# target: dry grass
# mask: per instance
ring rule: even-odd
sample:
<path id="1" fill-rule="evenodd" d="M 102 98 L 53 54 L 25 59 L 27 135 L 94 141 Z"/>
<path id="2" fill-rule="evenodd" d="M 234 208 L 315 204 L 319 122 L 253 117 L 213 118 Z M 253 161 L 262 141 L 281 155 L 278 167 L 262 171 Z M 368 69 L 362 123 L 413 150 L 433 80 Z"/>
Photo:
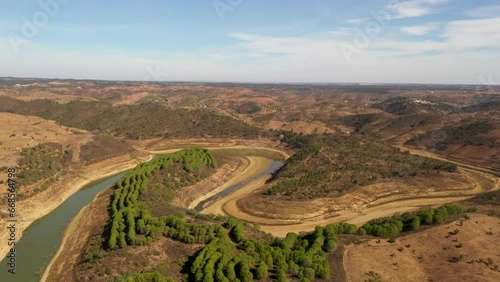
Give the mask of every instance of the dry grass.
<path id="1" fill-rule="evenodd" d="M 346 266 L 352 282 L 369 280 L 368 272 L 372 271 L 379 273 L 383 281 L 469 281 L 473 282 L 480 281 L 500 281 L 500 269 L 496 271 L 495 266 L 500 267 L 500 247 L 498 243 L 498 236 L 500 232 L 500 221 L 496 218 L 480 214 L 470 214 L 470 220 L 458 220 L 449 224 L 435 227 L 398 238 L 395 243 L 389 243 L 382 239 L 374 239 L 352 247 L 348 252 Z"/>

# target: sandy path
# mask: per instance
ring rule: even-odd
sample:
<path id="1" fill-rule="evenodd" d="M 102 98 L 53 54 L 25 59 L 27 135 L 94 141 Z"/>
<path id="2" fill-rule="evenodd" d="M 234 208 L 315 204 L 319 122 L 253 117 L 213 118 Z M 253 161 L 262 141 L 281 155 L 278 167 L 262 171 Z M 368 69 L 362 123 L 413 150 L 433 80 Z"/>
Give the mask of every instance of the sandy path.
<path id="1" fill-rule="evenodd" d="M 347 264 L 347 260 L 348 254 L 350 250 L 350 249 L 355 245 L 351 243 L 346 247 L 344 252 L 343 255 L 343 267 L 345 275 L 346 281 L 347 282 L 351 282 L 350 276 L 348 270 Z"/>

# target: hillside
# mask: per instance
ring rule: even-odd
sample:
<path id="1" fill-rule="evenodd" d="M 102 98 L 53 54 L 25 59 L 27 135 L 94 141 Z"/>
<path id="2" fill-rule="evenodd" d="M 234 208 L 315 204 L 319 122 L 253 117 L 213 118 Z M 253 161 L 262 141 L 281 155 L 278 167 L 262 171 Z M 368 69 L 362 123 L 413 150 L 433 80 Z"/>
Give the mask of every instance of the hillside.
<path id="1" fill-rule="evenodd" d="M 363 136 L 354 134 L 328 134 L 313 136 L 286 134 L 282 141 L 301 149 L 294 156 L 287 160 L 282 168 L 276 172 L 271 183 L 272 187 L 266 190 L 265 194 L 289 200 L 308 200 L 323 197 L 336 197 L 343 193 L 355 191 L 359 187 L 382 182 L 391 182 L 395 180 L 403 180 L 409 178 L 438 178 L 443 177 L 438 172 L 454 172 L 458 168 L 453 164 L 416 156 Z"/>
<path id="2" fill-rule="evenodd" d="M 113 107 L 111 103 L 94 101 L 90 102 L 77 100 L 62 104 L 47 100 L 22 101 L 6 97 L 0 97 L 0 110 L 25 115 L 32 115 L 55 121 L 61 124 L 100 133 L 122 136 L 132 139 L 141 139 L 157 137 L 219 137 L 223 138 L 242 137 L 252 139 L 259 135 L 257 129 L 230 117 L 219 115 L 208 110 L 169 109 L 157 103 L 136 104 L 129 106 L 125 105 Z"/>
<path id="3" fill-rule="evenodd" d="M 450 157 L 465 160 L 484 166 L 489 166 L 495 169 L 500 169 L 500 142 L 498 135 L 500 132 L 500 124 L 494 119 L 477 119 L 464 119 L 454 124 L 416 136 L 406 142 L 407 145 L 423 148 Z"/>

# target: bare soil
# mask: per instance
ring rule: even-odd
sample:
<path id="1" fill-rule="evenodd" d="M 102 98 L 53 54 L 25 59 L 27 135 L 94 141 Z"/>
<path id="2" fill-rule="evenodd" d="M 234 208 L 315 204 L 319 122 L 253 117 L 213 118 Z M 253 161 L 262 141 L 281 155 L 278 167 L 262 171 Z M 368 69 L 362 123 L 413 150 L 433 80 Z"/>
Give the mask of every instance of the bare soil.
<path id="1" fill-rule="evenodd" d="M 2 126 L 0 126 L 0 166 L 16 166 L 22 148 L 31 147 L 41 143 L 53 143 L 62 144 L 64 149 L 68 148 L 75 149 L 91 140 L 92 136 L 89 132 L 83 130 L 62 126 L 53 121 L 31 116 L 26 116 L 3 112 L 0 112 L 0 120 L 2 120 Z M 73 154 L 74 161 L 79 161 L 79 154 Z"/>
<path id="2" fill-rule="evenodd" d="M 469 281 L 473 282 L 480 281 L 500 281 L 500 247 L 498 243 L 498 236 L 500 232 L 500 219 L 480 214 L 470 214 L 470 220 L 458 220 L 451 223 L 410 234 L 398 238 L 395 243 L 388 243 L 386 239 L 373 239 L 346 249 L 345 254 L 346 259 L 345 265 L 351 282 L 365 281 L 371 277 L 367 274 L 371 271 L 378 273 L 383 281 Z M 459 234 L 451 235 L 456 229 Z"/>

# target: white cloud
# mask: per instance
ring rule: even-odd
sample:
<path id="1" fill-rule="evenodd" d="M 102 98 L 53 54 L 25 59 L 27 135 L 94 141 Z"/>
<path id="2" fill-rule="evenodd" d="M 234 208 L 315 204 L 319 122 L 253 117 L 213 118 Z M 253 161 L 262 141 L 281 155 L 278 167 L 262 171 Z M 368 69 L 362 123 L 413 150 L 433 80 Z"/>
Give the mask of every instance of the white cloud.
<path id="1" fill-rule="evenodd" d="M 448 24 L 443 35 L 449 45 L 448 48 L 457 50 L 486 48 L 491 49 L 500 49 L 500 17 L 495 18 L 466 20 L 451 22 Z"/>
<path id="2" fill-rule="evenodd" d="M 261 54 L 265 53 L 272 54 L 303 54 L 312 55 L 329 53 L 337 48 L 337 42 L 329 38 L 314 39 L 310 38 L 290 37 L 275 37 L 241 33 L 233 33 L 229 35 L 241 41 L 239 45 L 242 48 L 246 50 Z"/>
<path id="3" fill-rule="evenodd" d="M 400 28 L 401 32 L 408 33 L 406 34 L 421 36 L 419 35 L 424 35 L 437 28 L 437 24 L 433 23 L 430 23 L 428 24 L 416 26 L 409 26 Z"/>
<path id="4" fill-rule="evenodd" d="M 346 20 L 346 23 L 355 24 L 359 23 L 363 23 L 369 20 L 370 19 L 364 18 L 353 18 L 355 19 L 350 19 Z"/>
<path id="5" fill-rule="evenodd" d="M 353 30 L 350 28 L 336 28 L 335 30 L 327 32 L 327 34 L 335 36 L 349 36 L 353 34 Z"/>
<path id="6" fill-rule="evenodd" d="M 500 5 L 493 5 L 489 6 L 480 7 L 470 10 L 464 14 L 468 16 L 478 18 L 483 18 L 496 17 L 500 15 Z"/>
<path id="7" fill-rule="evenodd" d="M 450 0 L 409 0 L 411 1 L 406 1 L 388 5 L 387 7 L 392 13 L 392 18 L 397 19 L 415 17 L 419 17 L 427 15 L 433 13 L 435 10 L 435 6 L 447 3 Z"/>

